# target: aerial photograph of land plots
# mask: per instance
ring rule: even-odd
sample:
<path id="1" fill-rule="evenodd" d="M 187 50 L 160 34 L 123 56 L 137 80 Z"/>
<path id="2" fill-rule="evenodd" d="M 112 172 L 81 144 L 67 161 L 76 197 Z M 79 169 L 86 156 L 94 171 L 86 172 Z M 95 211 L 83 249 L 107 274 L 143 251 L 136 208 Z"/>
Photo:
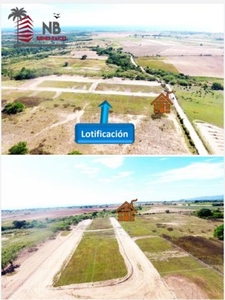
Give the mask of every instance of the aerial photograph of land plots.
<path id="1" fill-rule="evenodd" d="M 2 299 L 30 300 L 99 299 L 109 300 L 176 299 L 224 299 L 223 231 L 224 201 L 224 157 L 213 156 L 210 160 L 208 156 L 155 156 L 89 155 L 73 156 L 69 155 L 19 156 L 4 155 L 2 161 L 2 223 Z"/>
<path id="2" fill-rule="evenodd" d="M 78 4 L 29 4 L 21 6 L 8 4 L 2 4 L 2 123 L 2 154 L 116 154 L 219 155 L 223 154 L 224 136 L 223 132 L 224 66 L 224 4 Z M 106 100 L 109 106 L 106 112 L 106 124 L 133 124 L 135 138 L 132 143 L 77 143 L 75 137 L 75 125 L 81 123 L 100 123 L 101 113 L 101 105 Z"/>

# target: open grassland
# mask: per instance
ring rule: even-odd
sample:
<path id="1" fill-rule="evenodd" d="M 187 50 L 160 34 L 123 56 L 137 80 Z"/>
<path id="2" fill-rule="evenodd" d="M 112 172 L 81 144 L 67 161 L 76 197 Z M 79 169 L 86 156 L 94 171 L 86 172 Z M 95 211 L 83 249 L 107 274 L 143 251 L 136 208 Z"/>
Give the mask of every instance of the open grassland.
<path id="1" fill-rule="evenodd" d="M 75 74 L 93 76 L 101 76 L 103 72 L 113 71 L 117 69 L 117 67 L 109 67 L 104 60 L 96 59 L 88 59 L 83 60 L 75 58 L 61 57 L 55 57 L 53 56 L 37 60 L 25 60 L 18 62 L 13 63 L 12 61 L 9 65 L 4 65 L 14 71 L 20 71 L 24 66 L 28 69 L 43 69 L 43 67 L 49 71 L 53 74 L 66 74 L 71 75 Z"/>
<path id="2" fill-rule="evenodd" d="M 87 90 L 88 89 L 89 89 L 92 83 L 87 82 L 83 82 L 65 81 L 56 81 L 46 80 L 38 85 L 38 87 L 48 87 L 65 88 L 83 89 Z"/>
<path id="3" fill-rule="evenodd" d="M 152 69 L 160 69 L 165 71 L 170 72 L 177 74 L 179 73 L 176 67 L 172 64 L 168 62 L 167 62 L 165 57 L 138 57 L 138 59 L 136 59 L 137 64 L 145 68 L 146 67 L 148 67 Z"/>
<path id="4" fill-rule="evenodd" d="M 12 261 L 17 258 L 18 255 L 23 249 L 32 247 L 33 246 L 48 239 L 53 236 L 53 233 L 51 229 L 47 228 L 42 228 L 41 230 L 39 229 L 31 229 L 17 230 L 13 230 L 5 232 L 2 233 L 2 267 L 5 267 L 7 265 L 8 261 Z"/>
<path id="5" fill-rule="evenodd" d="M 122 84 L 115 84 L 99 83 L 96 89 L 96 90 L 103 91 L 115 91 L 128 92 L 132 92 L 137 93 L 135 92 L 152 93 L 158 93 L 160 94 L 163 90 L 164 89 L 160 86 L 152 86 L 138 85 L 132 84 L 134 85 Z"/>
<path id="6" fill-rule="evenodd" d="M 94 219 L 92 223 L 91 223 L 87 229 L 89 230 L 108 229 L 113 229 L 109 218 L 97 218 L 95 219 Z"/>
<path id="7" fill-rule="evenodd" d="M 77 283 L 93 282 L 119 278 L 125 276 L 127 272 L 123 259 L 119 251 L 118 244 L 113 230 L 87 232 L 84 235 L 78 247 L 72 256 L 70 260 L 61 273 L 59 279 L 55 281 L 55 286 L 60 286 Z M 93 225 L 88 228 L 89 230 L 97 228 L 100 229 L 108 229 L 109 225 L 108 221 L 103 219 L 97 220 L 96 218 Z"/>
<path id="8" fill-rule="evenodd" d="M 131 237 L 135 239 L 137 244 L 153 264 L 160 274 L 169 283 L 172 277 L 179 279 L 183 278 L 187 281 L 194 283 L 206 293 L 210 299 L 223 299 L 223 276 L 215 270 L 223 271 L 223 242 L 213 239 L 213 232 L 215 227 L 222 222 L 201 219 L 194 216 L 175 213 L 159 213 L 145 216 L 137 216 L 134 222 L 121 222 L 121 224 Z M 176 288 L 182 290 L 182 284 Z"/>
<path id="9" fill-rule="evenodd" d="M 184 236 L 195 235 L 202 236 L 208 238 L 213 237 L 213 231 L 217 226 L 222 224 L 222 221 L 214 221 L 202 219 L 191 215 L 187 215 L 176 213 L 156 213 L 151 215 L 141 216 L 137 216 L 134 223 L 125 222 L 121 222 L 121 224 L 131 237 L 138 237 L 147 235 L 156 236 L 160 236 L 164 234 L 173 237 L 180 237 Z"/>
<path id="10" fill-rule="evenodd" d="M 204 91 L 203 89 L 193 87 L 189 89 L 187 87 L 186 89 L 176 86 L 174 88 L 176 96 L 180 104 L 184 110 L 188 117 L 192 122 L 195 120 L 199 120 L 215 125 L 219 127 L 223 127 L 223 123 L 224 115 L 223 108 L 224 102 L 223 100 L 224 96 L 222 91 L 214 91 L 208 90 Z"/>
<path id="11" fill-rule="evenodd" d="M 132 114 L 136 115 L 139 114 L 143 114 L 150 115 L 152 112 L 152 108 L 149 103 L 153 100 L 153 97 L 130 96 L 118 95 L 112 95 L 90 94 L 83 94 L 75 93 L 77 94 L 64 92 L 61 95 L 54 99 L 54 103 L 53 101 L 51 105 L 58 104 L 64 105 L 68 103 L 68 107 L 72 105 L 83 108 L 86 103 L 88 105 L 85 110 L 84 116 L 89 116 L 95 113 L 99 113 L 99 104 L 106 100 L 110 103 L 112 107 L 112 111 L 115 113 L 126 114 Z"/>
<path id="12" fill-rule="evenodd" d="M 205 263 L 223 272 L 223 242 L 219 241 L 215 239 L 207 239 L 203 237 L 197 236 L 183 236 L 185 237 L 175 238 L 171 240 L 174 244 L 180 247 L 186 251 L 199 259 Z"/>

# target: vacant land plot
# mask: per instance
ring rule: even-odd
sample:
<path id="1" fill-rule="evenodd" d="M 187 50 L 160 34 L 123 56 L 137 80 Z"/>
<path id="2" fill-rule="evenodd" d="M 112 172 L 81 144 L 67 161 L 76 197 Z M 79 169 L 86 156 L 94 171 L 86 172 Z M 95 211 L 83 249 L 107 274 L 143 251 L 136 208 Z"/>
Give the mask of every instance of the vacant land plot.
<path id="1" fill-rule="evenodd" d="M 223 56 L 204 56 L 200 55 L 202 56 L 177 56 L 167 57 L 166 61 L 164 62 L 167 62 L 175 66 L 178 71 L 187 75 L 194 76 L 198 76 L 219 77 L 223 78 L 224 74 L 224 71 Z"/>
<path id="2" fill-rule="evenodd" d="M 122 84 L 116 84 L 118 85 L 113 84 L 99 83 L 96 89 L 96 90 L 103 91 L 111 91 L 109 90 L 116 91 L 128 92 L 151 93 L 156 93 L 160 94 L 163 90 L 164 89 L 160 86 L 150 86 L 138 85 L 132 84 L 134 85 Z"/>
<path id="3" fill-rule="evenodd" d="M 92 83 L 87 82 L 83 82 L 65 81 L 44 81 L 37 86 L 39 87 L 48 87 L 65 88 L 83 89 L 89 89 Z"/>
<path id="4" fill-rule="evenodd" d="M 120 42 L 123 47 L 124 51 L 129 52 L 138 57 L 143 56 L 153 56 L 160 55 L 164 57 L 171 56 L 179 56 L 206 55 L 223 56 L 223 43 L 211 43 L 213 44 L 202 43 L 202 38 L 199 38 L 195 41 L 189 39 L 185 37 L 179 37 L 179 39 L 166 37 L 161 37 L 157 38 L 147 37 L 141 39 L 137 37 L 136 40 L 132 37 Z"/>
<path id="5" fill-rule="evenodd" d="M 73 81 L 73 77 L 68 76 L 64 77 L 51 76 L 49 77 L 35 79 L 24 83 L 23 87 L 24 91 L 3 89 L 2 98 L 5 102 L 10 101 L 19 101 L 25 104 L 26 108 L 24 112 L 16 115 L 3 115 L 2 136 L 3 145 L 2 149 L 3 153 L 7 153 L 9 148 L 15 144 L 21 141 L 21 136 L 27 142 L 30 150 L 36 149 L 34 153 L 46 151 L 49 153 L 58 154 L 66 154 L 73 150 L 77 150 L 84 154 L 166 154 L 183 154 L 190 153 L 185 144 L 182 131 L 179 127 L 174 113 L 168 118 L 164 117 L 154 120 L 151 117 L 153 109 L 150 103 L 154 98 L 145 96 L 135 95 L 138 93 L 131 93 L 128 95 L 119 95 L 119 93 L 114 95 L 106 95 L 94 93 L 82 93 L 64 92 L 60 89 L 43 87 L 44 91 L 35 86 L 43 82 L 56 80 L 55 86 L 59 82 L 64 86 L 64 81 L 73 84 L 85 82 L 84 78 L 78 77 Z M 109 122 L 116 123 L 123 123 L 130 122 L 134 124 L 136 128 L 136 139 L 134 144 L 130 145 L 91 145 L 74 144 L 74 127 L 76 123 L 85 122 L 99 122 L 100 118 L 100 110 L 99 106 L 104 100 L 108 100 L 112 106 L 109 117 Z M 161 89 L 160 85 L 151 82 L 143 84 L 141 82 L 135 85 L 147 86 L 153 89 Z M 113 84 L 123 84 L 121 79 L 112 79 Z M 87 77 L 87 86 L 94 81 Z M 97 80 L 96 86 L 102 81 Z M 104 83 L 110 84 L 109 80 Z"/>
<path id="6" fill-rule="evenodd" d="M 140 58 L 136 59 L 137 64 L 143 67 L 148 67 L 152 69 L 160 69 L 165 71 L 170 72 L 177 74 L 179 73 L 177 69 L 174 65 L 174 64 L 169 62 L 165 57 L 138 57 Z"/>
<path id="7" fill-rule="evenodd" d="M 223 109 L 223 92 L 219 91 L 204 90 L 203 88 L 191 87 L 193 88 L 182 88 L 176 85 L 174 88 L 177 99 L 180 104 L 191 121 L 199 120 L 218 126 L 222 128 L 223 126 L 223 120 L 224 116 Z"/>
<path id="8" fill-rule="evenodd" d="M 49 72 L 59 74 L 67 74 L 71 75 L 75 74 L 80 75 L 96 76 L 101 76 L 103 72 L 108 71 L 112 71 L 117 69 L 117 67 L 110 67 L 106 64 L 105 60 L 93 59 L 89 59 L 83 60 L 71 57 L 50 56 L 43 59 L 37 59 L 39 60 L 33 59 L 25 60 L 18 62 L 14 63 L 10 63 L 9 68 L 14 71 L 20 71 L 24 67 L 28 69 L 44 69 L 42 68 L 48 69 Z"/>
<path id="9" fill-rule="evenodd" d="M 85 233 L 81 242 L 68 263 L 65 268 L 61 273 L 59 278 L 55 284 L 55 286 L 59 286 L 77 283 L 93 282 L 113 279 L 125 276 L 127 272 L 123 259 L 119 251 L 118 245 L 112 226 L 109 225 L 109 220 L 102 219 L 98 220 L 94 220 L 92 226 L 88 228 L 90 230 L 94 228 L 103 229 L 107 229 L 111 227 L 113 231 L 106 230 L 96 231 Z"/>
<path id="10" fill-rule="evenodd" d="M 134 223 L 124 222 L 120 222 L 130 236 L 133 236 L 135 241 L 164 278 L 168 285 L 174 292 L 179 299 L 223 299 L 223 278 L 222 274 L 211 268 L 211 266 L 221 271 L 223 270 L 223 244 L 219 241 L 205 237 L 212 236 L 215 224 L 214 222 L 207 220 L 203 220 L 193 216 L 183 215 L 172 213 L 168 214 L 155 214 L 145 217 L 137 217 Z M 162 238 L 164 235 L 166 239 Z M 167 232 L 165 235 L 163 232 Z"/>

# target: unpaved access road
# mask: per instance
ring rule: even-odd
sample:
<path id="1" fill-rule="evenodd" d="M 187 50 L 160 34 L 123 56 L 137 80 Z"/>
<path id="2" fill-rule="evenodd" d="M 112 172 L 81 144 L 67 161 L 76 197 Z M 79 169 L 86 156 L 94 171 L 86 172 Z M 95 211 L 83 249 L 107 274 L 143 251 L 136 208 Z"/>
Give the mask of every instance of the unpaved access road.
<path id="1" fill-rule="evenodd" d="M 156 270 L 141 250 L 123 229 L 115 218 L 111 218 L 111 222 L 114 228 L 120 250 L 128 267 L 128 273 L 131 275 L 124 281 L 115 285 L 115 281 L 108 281 L 100 286 L 99 283 L 93 284 L 80 284 L 65 286 L 61 288 L 52 288 L 52 280 L 54 276 L 59 270 L 64 260 L 70 255 L 72 250 L 75 249 L 80 240 L 85 229 L 91 221 L 87 219 L 81 223 L 72 232 L 63 242 L 59 243 L 58 239 L 50 242 L 45 245 L 21 266 L 17 274 L 10 276 L 4 276 L 2 284 L 3 290 L 3 299 L 31 300 L 44 299 L 56 299 L 60 300 L 65 299 L 118 299 L 176 299 L 176 297 L 170 290 L 161 278 Z M 60 238 L 65 239 L 65 237 Z"/>

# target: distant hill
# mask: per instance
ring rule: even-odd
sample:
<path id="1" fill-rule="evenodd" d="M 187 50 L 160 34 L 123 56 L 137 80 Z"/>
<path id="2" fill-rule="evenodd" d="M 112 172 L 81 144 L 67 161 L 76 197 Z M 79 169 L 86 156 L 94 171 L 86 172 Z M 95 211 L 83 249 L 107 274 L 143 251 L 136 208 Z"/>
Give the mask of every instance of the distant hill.
<path id="1" fill-rule="evenodd" d="M 179 201 L 197 201 L 195 200 L 202 201 L 223 201 L 224 199 L 224 195 L 217 195 L 215 196 L 205 196 L 192 198 L 188 199 L 183 199 Z"/>

